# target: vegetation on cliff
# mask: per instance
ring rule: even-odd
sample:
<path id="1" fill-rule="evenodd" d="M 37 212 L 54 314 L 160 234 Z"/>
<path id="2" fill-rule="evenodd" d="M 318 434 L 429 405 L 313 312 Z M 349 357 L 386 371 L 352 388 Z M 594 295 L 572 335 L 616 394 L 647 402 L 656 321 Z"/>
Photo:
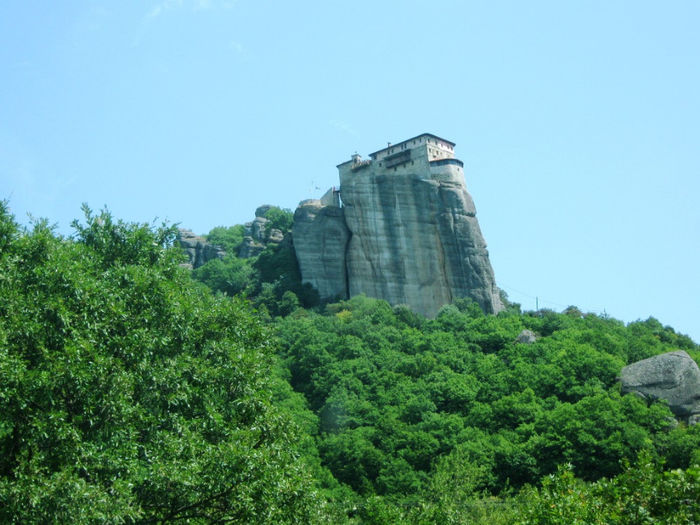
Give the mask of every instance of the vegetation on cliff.
<path id="1" fill-rule="evenodd" d="M 318 293 L 309 285 L 303 285 L 293 245 L 289 236 L 281 243 L 269 243 L 259 255 L 245 258 L 237 256 L 245 234 L 245 229 L 242 224 L 229 227 L 218 226 L 212 229 L 206 236 L 208 242 L 222 247 L 228 254 L 222 259 L 214 259 L 193 271 L 193 277 L 215 291 L 231 296 L 240 294 L 249 298 L 258 310 L 263 310 L 273 315 L 286 315 L 299 306 L 313 307 L 319 304 Z M 292 226 L 293 216 L 291 211 L 272 206 L 265 211 L 264 217 L 267 221 L 266 227 L 269 231 L 275 229 L 288 234 Z"/>

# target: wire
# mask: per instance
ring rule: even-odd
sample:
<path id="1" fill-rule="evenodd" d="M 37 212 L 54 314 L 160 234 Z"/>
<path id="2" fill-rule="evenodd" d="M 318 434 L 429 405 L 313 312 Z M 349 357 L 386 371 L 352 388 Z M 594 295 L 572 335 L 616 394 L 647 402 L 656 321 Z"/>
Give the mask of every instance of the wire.
<path id="1" fill-rule="evenodd" d="M 498 283 L 499 287 L 506 289 L 506 291 L 511 292 L 511 291 L 534 300 L 538 302 L 540 305 L 544 303 L 555 306 L 563 308 L 568 308 L 572 304 L 565 304 L 555 301 L 536 295 L 530 294 L 530 293 L 519 290 L 504 283 Z M 596 308 L 594 309 L 586 308 L 587 311 L 600 315 L 607 315 L 606 308 Z"/>

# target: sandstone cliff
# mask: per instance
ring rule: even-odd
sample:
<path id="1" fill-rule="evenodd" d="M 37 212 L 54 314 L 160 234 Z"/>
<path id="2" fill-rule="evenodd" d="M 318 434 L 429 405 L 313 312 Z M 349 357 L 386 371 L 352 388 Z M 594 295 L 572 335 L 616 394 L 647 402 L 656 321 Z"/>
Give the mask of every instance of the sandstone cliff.
<path id="1" fill-rule="evenodd" d="M 320 200 L 311 199 L 301 202 L 294 215 L 293 234 L 296 254 L 304 281 L 312 284 L 322 298 L 347 298 L 348 288 L 345 255 L 350 234 L 345 222 L 343 209 L 333 206 L 323 206 Z"/>
<path id="2" fill-rule="evenodd" d="M 303 280 L 314 285 L 322 297 L 331 297 L 342 291 L 350 297 L 361 293 L 386 300 L 392 304 L 406 304 L 416 311 L 433 317 L 440 307 L 462 297 L 471 297 L 488 313 L 497 312 L 503 308 L 471 197 L 466 190 L 461 162 L 452 155 L 452 144 L 428 133 L 372 154 L 370 161 L 362 161 L 356 154 L 350 162 L 339 165 L 341 184 L 339 193 L 343 207 L 324 197 L 324 201 L 304 201 L 295 213 L 294 240 Z"/>

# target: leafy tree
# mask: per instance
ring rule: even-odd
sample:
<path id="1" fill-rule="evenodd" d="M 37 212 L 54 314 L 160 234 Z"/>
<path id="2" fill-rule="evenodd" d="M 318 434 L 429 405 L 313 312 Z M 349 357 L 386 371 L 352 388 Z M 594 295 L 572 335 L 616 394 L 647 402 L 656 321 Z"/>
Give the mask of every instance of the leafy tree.
<path id="1" fill-rule="evenodd" d="M 271 229 L 278 229 L 284 233 L 292 229 L 294 213 L 290 210 L 280 208 L 272 205 L 263 216 L 269 221 L 267 225 L 268 231 Z"/>
<path id="2" fill-rule="evenodd" d="M 231 296 L 235 295 L 250 289 L 255 275 L 255 271 L 251 265 L 244 259 L 240 259 L 234 256 L 228 256 L 224 259 L 213 259 L 193 271 L 193 277 L 207 285 L 211 290 Z"/>
<path id="3" fill-rule="evenodd" d="M 76 223 L 74 240 L 57 237 L 45 222 L 37 222 L 31 232 L 22 232 L 4 206 L 0 206 L 0 235 L 4 246 L 0 256 L 0 419 L 0 521 L 7 523 L 167 522 L 301 522 L 322 520 L 324 510 L 316 500 L 310 477 L 295 448 L 298 433 L 285 414 L 270 404 L 277 377 L 270 373 L 273 358 L 266 334 L 242 301 L 217 298 L 192 286 L 186 273 L 178 265 L 179 254 L 169 248 L 175 233 L 171 227 L 128 224 L 114 220 L 106 210 L 95 215 L 85 206 L 85 223 Z"/>
<path id="4" fill-rule="evenodd" d="M 522 525 L 551 524 L 575 524 L 636 525 L 642 523 L 663 523 L 668 524 L 697 523 L 700 518 L 700 470 L 697 466 L 684 470 L 663 471 L 659 462 L 653 460 L 649 451 L 643 451 L 634 465 L 626 463 L 622 474 L 610 480 L 603 480 L 590 484 L 575 478 L 570 465 L 563 466 L 556 475 L 548 476 L 544 481 L 541 489 L 529 489 L 519 496 L 519 519 L 515 522 Z"/>
<path id="5" fill-rule="evenodd" d="M 229 227 L 219 226 L 212 229 L 206 236 L 208 242 L 222 247 L 229 256 L 237 254 L 244 237 L 245 229 L 243 225 L 235 225 Z"/>
<path id="6" fill-rule="evenodd" d="M 659 402 L 648 405 L 633 396 L 620 397 L 616 377 L 640 331 L 632 332 L 615 320 L 575 312 L 488 316 L 474 309 L 470 301 L 443 308 L 436 319 L 418 321 L 402 307 L 391 307 L 383 301 L 360 296 L 326 306 L 324 312 L 276 320 L 282 358 L 289 368 L 292 387 L 305 395 L 311 409 L 319 415 L 318 449 L 322 460 L 336 477 L 361 494 L 382 496 L 370 501 L 378 516 L 398 512 L 406 520 L 422 516 L 420 496 L 435 477 L 440 459 L 457 451 L 484 471 L 475 495 L 486 489 L 493 496 L 535 482 L 568 461 L 583 479 L 594 480 L 620 473 L 620 460 L 634 458 L 641 448 L 654 443 L 660 455 L 679 458 L 694 446 L 696 435 L 682 426 L 668 434 L 669 409 Z M 515 343 L 516 335 L 525 327 L 539 331 L 538 341 L 530 345 Z M 349 449 L 348 440 L 363 437 L 365 445 Z M 378 469 L 367 468 L 376 454 L 384 459 Z M 656 353 L 671 350 L 670 343 L 658 342 Z M 412 511 L 386 510 L 393 502 Z"/>
<path id="7" fill-rule="evenodd" d="M 480 490 L 485 481 L 486 476 L 485 467 L 474 463 L 462 449 L 456 449 L 451 453 L 439 459 L 429 484 L 426 488 L 420 505 L 415 506 L 411 511 L 409 520 L 413 523 L 470 524 L 512 524 L 515 518 L 512 508 L 504 500 L 483 495 Z"/>

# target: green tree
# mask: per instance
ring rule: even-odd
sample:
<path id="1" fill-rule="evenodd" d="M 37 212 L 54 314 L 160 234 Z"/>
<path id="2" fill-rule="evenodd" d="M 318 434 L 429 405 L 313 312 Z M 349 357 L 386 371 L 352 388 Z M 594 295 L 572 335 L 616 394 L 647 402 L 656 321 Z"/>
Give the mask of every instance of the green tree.
<path id="1" fill-rule="evenodd" d="M 319 521 L 324 511 L 315 499 L 310 477 L 295 448 L 297 431 L 284 414 L 270 403 L 276 376 L 270 373 L 273 358 L 266 334 L 242 301 L 216 298 L 193 287 L 185 271 L 178 267 L 179 254 L 169 248 L 176 232 L 171 228 L 116 222 L 106 210 L 96 215 L 85 207 L 85 224 L 75 222 L 76 236 L 70 241 L 54 235 L 45 222 L 38 222 L 30 233 L 21 231 L 3 204 L 0 208 L 0 298 L 0 521 L 5 523 L 176 522 L 203 523 L 229 521 L 258 523 Z"/>
<path id="2" fill-rule="evenodd" d="M 228 255 L 236 255 L 244 238 L 245 230 L 244 226 L 240 225 L 236 225 L 228 227 L 219 226 L 212 229 L 206 236 L 208 242 L 222 247 Z"/>
<path id="3" fill-rule="evenodd" d="M 566 465 L 559 469 L 558 474 L 546 477 L 540 489 L 529 488 L 518 497 L 519 519 L 515 522 L 521 525 L 564 525 L 575 524 L 636 525 L 644 523 L 680 524 L 697 523 L 700 518 L 700 470 L 697 466 L 684 470 L 663 471 L 659 462 L 653 460 L 649 451 L 642 451 L 635 464 L 624 463 L 623 472 L 613 479 L 587 483 L 575 478 L 570 465 Z"/>
<path id="4" fill-rule="evenodd" d="M 289 210 L 273 206 L 267 210 L 264 216 L 268 221 L 267 227 L 268 231 L 271 229 L 277 229 L 285 233 L 292 228 L 294 214 Z"/>
<path id="5" fill-rule="evenodd" d="M 193 271 L 193 277 L 207 285 L 211 290 L 231 296 L 235 295 L 250 289 L 253 284 L 255 275 L 255 271 L 246 259 L 240 259 L 234 256 L 227 255 L 225 259 L 213 259 Z"/>

